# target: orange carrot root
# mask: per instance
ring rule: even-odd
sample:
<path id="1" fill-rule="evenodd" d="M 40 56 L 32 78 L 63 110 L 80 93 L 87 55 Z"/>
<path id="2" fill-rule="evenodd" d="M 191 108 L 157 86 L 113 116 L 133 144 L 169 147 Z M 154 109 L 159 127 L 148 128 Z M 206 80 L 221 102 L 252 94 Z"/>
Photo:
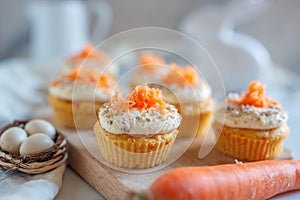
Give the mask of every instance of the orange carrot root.
<path id="1" fill-rule="evenodd" d="M 300 190 L 300 161 L 290 160 L 281 161 L 269 160 L 267 161 L 263 161 L 241 164 L 232 164 L 215 166 L 201 167 L 188 167 L 175 169 L 165 174 L 158 178 L 144 194 L 148 200 L 166 200 L 170 199 L 175 200 L 183 199 L 187 200 L 196 199 L 206 200 L 216 199 L 220 200 L 225 199 L 254 199 L 258 200 L 262 199 L 266 199 L 281 193 L 293 190 Z"/>

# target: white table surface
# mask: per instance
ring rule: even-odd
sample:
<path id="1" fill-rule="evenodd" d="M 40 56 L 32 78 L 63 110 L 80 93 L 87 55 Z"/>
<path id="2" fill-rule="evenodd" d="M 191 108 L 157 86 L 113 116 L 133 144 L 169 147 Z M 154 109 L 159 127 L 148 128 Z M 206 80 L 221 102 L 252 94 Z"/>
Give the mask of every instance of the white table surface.
<path id="1" fill-rule="evenodd" d="M 300 159 L 300 147 L 299 143 L 300 139 L 300 132 L 297 130 L 300 130 L 300 89 L 296 89 L 300 82 L 300 79 L 298 75 L 289 73 L 284 75 L 287 77 L 281 77 L 281 81 L 275 83 L 273 87 L 277 89 L 271 89 L 269 91 L 274 99 L 278 99 L 282 104 L 287 111 L 289 115 L 289 119 L 290 133 L 289 137 L 284 141 L 284 145 L 287 149 L 291 150 L 295 159 Z M 57 199 L 71 199 L 75 200 L 84 199 L 104 199 L 103 197 L 78 175 L 71 169 L 69 167 L 65 173 L 63 185 Z M 300 191 L 295 191 L 293 192 L 285 193 L 272 198 L 273 199 L 287 200 L 291 200 L 300 199 Z M 279 84 L 281 88 L 278 90 L 276 85 Z M 281 71 L 275 74 L 283 75 Z"/>

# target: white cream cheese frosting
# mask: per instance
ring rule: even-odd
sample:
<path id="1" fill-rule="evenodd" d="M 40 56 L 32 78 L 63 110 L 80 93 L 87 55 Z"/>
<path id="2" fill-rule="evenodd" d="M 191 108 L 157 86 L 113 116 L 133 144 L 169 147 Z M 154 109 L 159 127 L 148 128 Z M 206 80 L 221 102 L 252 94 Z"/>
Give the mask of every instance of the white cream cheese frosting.
<path id="1" fill-rule="evenodd" d="M 152 71 L 148 71 L 144 69 L 140 66 L 132 70 L 131 84 L 134 85 L 138 85 L 146 83 L 156 83 L 160 84 L 161 82 L 161 76 L 162 76 L 167 73 L 167 69 L 163 64 L 162 66 Z"/>
<path id="2" fill-rule="evenodd" d="M 215 117 L 215 120 L 220 123 L 224 123 L 225 126 L 236 128 L 255 129 L 263 130 L 277 128 L 283 125 L 287 122 L 288 116 L 286 112 L 282 108 L 275 106 L 263 108 L 245 105 L 246 106 L 241 106 L 233 104 L 228 104 L 224 110 L 224 107 L 217 110 Z"/>
<path id="3" fill-rule="evenodd" d="M 78 81 L 76 84 L 74 81 L 69 80 L 65 80 L 56 85 L 51 85 L 49 88 L 49 93 L 54 96 L 62 99 L 72 101 L 70 100 L 77 101 L 95 101 L 93 100 L 100 101 L 107 101 L 110 99 L 110 95 L 102 90 L 98 88 L 96 88 L 95 84 L 91 83 L 86 84 L 82 84 Z M 109 94 L 114 89 L 112 88 L 108 88 Z"/>
<path id="4" fill-rule="evenodd" d="M 132 135 L 150 135 L 162 133 L 166 133 L 178 128 L 181 121 L 181 117 L 177 110 L 173 105 L 167 104 L 166 105 L 164 112 L 159 112 L 156 107 L 141 111 L 135 108 L 128 111 L 123 111 L 119 110 L 114 107 L 110 103 L 106 103 L 99 109 L 98 116 L 102 128 L 110 133 L 115 134 L 124 134 L 124 133 Z"/>
<path id="5" fill-rule="evenodd" d="M 194 86 L 190 86 L 180 87 L 180 86 L 176 84 L 172 84 L 167 86 L 169 90 L 170 91 L 165 91 L 163 88 L 164 94 L 164 99 L 169 102 L 172 103 L 192 103 L 202 101 L 204 101 L 211 97 L 211 91 L 210 87 L 206 84 L 205 83 L 201 83 Z"/>
<path id="6" fill-rule="evenodd" d="M 103 62 L 97 61 L 90 59 L 86 58 L 81 60 L 70 62 L 70 61 L 65 64 L 62 68 L 62 74 L 66 74 L 70 73 L 73 69 L 79 66 L 83 66 L 85 67 L 98 69 L 100 72 L 104 72 L 112 75 L 116 78 L 119 74 L 119 67 L 117 63 L 115 62 L 110 64 L 107 62 Z M 108 65 L 110 66 L 107 66 Z"/>

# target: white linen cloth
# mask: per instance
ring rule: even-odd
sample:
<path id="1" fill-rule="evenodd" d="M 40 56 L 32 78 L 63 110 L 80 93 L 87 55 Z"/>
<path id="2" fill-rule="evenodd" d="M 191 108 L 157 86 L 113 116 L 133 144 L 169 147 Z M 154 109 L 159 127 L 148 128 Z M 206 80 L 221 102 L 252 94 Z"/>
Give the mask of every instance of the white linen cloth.
<path id="1" fill-rule="evenodd" d="M 28 60 L 22 59 L 10 59 L 0 63 L 0 125 L 11 122 L 16 119 L 20 120 L 25 119 L 30 119 L 31 115 L 40 107 L 47 105 L 46 93 L 46 89 L 50 81 L 54 76 L 51 70 L 33 65 Z M 65 169 L 64 165 L 49 172 L 37 175 L 27 175 L 16 173 L 6 172 L 0 169 L 0 200 L 47 200 L 54 199 L 58 193 L 62 183 L 62 179 Z"/>
<path id="2" fill-rule="evenodd" d="M 1 178 L 0 179 L 0 200 L 49 200 L 54 199 L 56 195 L 57 195 L 62 184 L 62 177 L 65 170 L 65 165 L 64 165 L 57 168 L 46 173 L 41 174 L 37 175 L 21 175 L 18 173 L 10 173 L 12 172 L 7 173 L 3 171 L 0 171 Z"/>
<path id="3" fill-rule="evenodd" d="M 9 122 L 13 121 L 15 119 L 26 119 L 40 106 L 47 104 L 46 95 L 46 89 L 49 82 L 54 77 L 53 72 L 51 73 L 50 69 L 45 67 L 39 67 L 30 63 L 30 61 L 23 59 L 10 59 L 5 61 L 0 62 L 0 125 Z"/>

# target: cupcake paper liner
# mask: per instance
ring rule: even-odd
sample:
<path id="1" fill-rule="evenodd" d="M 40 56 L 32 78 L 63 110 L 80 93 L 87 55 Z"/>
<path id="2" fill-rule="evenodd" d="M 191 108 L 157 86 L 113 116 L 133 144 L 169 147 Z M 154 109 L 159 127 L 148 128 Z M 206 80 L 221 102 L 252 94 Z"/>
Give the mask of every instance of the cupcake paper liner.
<path id="1" fill-rule="evenodd" d="M 223 126 L 222 131 L 217 143 L 217 149 L 226 155 L 237 159 L 243 161 L 254 161 L 272 159 L 276 158 L 283 150 L 282 141 L 287 137 L 289 133 L 289 129 L 286 124 L 282 126 L 275 129 L 261 130 L 244 129 L 234 128 Z M 215 131 L 219 131 L 221 127 L 216 121 L 213 126 Z"/>
<path id="2" fill-rule="evenodd" d="M 169 153 L 175 141 L 176 135 L 177 137 L 178 130 L 174 130 L 169 133 L 165 133 L 170 136 L 169 141 L 162 140 L 156 141 L 158 144 L 154 146 L 150 144 L 154 140 L 145 138 L 142 142 L 138 142 L 136 143 L 116 138 L 112 138 L 107 136 L 107 134 L 111 134 L 102 129 L 99 123 L 97 122 L 94 127 L 95 134 L 101 151 L 101 153 L 105 160 L 118 167 L 130 168 L 135 169 L 144 169 L 148 168 L 153 167 L 160 164 L 165 160 Z"/>

